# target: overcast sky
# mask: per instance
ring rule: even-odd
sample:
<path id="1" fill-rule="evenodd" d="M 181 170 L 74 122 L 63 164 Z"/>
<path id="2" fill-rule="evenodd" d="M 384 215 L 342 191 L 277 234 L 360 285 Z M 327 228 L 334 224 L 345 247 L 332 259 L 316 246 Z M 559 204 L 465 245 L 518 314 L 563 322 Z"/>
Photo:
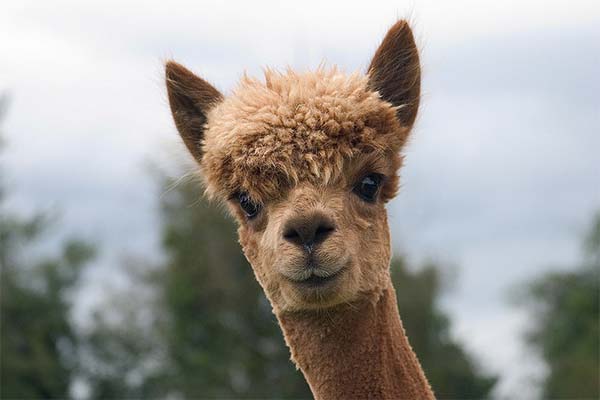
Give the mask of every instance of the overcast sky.
<path id="1" fill-rule="evenodd" d="M 579 241 L 594 211 L 600 209 L 600 1 L 388 2 L 257 2 L 97 1 L 49 2 L 4 0 L 0 8 L 0 90 L 9 90 L 12 103 L 2 127 L 8 143 L 1 160 L 11 192 L 9 206 L 16 210 L 60 209 L 65 228 L 100 242 L 106 255 L 88 278 L 87 296 L 93 298 L 112 274 L 109 261 L 126 251 L 144 255 L 155 252 L 157 190 L 144 166 L 149 159 L 165 166 L 189 160 L 175 132 L 165 99 L 162 62 L 170 57 L 182 62 L 227 94 L 244 71 L 259 76 L 262 66 L 314 68 L 323 60 L 349 71 L 364 70 L 388 27 L 399 17 L 410 17 L 423 54 L 423 106 L 408 149 L 401 194 L 389 206 L 396 250 L 418 263 L 431 258 L 452 265 L 458 276 L 443 305 L 453 316 L 454 334 L 474 352 L 485 367 L 503 375 L 497 393 L 521 397 L 538 371 L 530 354 L 524 351 L 519 336 L 527 318 L 510 304 L 510 290 L 519 282 L 546 270 L 572 265 L 579 258 Z"/>

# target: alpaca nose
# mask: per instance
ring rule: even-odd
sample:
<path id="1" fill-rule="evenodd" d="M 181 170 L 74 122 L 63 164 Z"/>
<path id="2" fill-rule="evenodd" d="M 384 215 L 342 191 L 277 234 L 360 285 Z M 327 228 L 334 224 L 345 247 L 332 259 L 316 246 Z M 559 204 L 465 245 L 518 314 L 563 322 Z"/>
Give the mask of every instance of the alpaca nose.
<path id="1" fill-rule="evenodd" d="M 312 252 L 315 246 L 322 242 L 335 231 L 335 225 L 331 219 L 322 213 L 317 212 L 307 215 L 303 215 L 292 218 L 285 223 L 283 231 L 283 236 L 286 241 L 302 247 L 308 252 Z"/>

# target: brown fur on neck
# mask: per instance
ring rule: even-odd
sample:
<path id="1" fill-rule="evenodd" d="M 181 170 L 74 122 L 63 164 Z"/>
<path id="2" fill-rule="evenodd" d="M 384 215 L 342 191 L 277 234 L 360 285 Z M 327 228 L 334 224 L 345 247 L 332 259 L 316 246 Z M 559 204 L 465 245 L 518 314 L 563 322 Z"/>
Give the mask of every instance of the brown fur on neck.
<path id="1" fill-rule="evenodd" d="M 352 304 L 345 304 L 330 310 L 285 313 L 277 317 L 285 335 L 286 341 L 292 352 L 292 359 L 303 372 L 316 398 L 320 400 L 339 399 L 434 399 L 433 394 L 406 336 L 399 317 L 394 289 L 390 282 L 386 289 L 377 296 L 369 296 Z"/>

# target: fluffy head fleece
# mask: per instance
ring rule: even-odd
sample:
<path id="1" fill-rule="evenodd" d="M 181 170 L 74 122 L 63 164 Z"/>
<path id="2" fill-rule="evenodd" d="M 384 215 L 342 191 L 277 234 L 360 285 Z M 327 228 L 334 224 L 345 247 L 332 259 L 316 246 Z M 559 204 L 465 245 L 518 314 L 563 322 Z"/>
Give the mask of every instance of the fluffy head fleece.
<path id="1" fill-rule="evenodd" d="M 285 194 L 287 188 L 306 182 L 317 185 L 327 185 L 340 177 L 345 162 L 358 154 L 374 152 L 381 154 L 397 155 L 407 136 L 407 130 L 399 125 L 394 106 L 382 100 L 379 95 L 369 89 L 367 78 L 358 74 L 346 75 L 333 68 L 299 74 L 289 70 L 285 74 L 269 70 L 265 71 L 265 83 L 245 77 L 232 95 L 208 113 L 208 126 L 202 146 L 204 153 L 201 165 L 209 193 L 227 196 L 243 188 L 257 201 L 262 203 Z"/>
<path id="2" fill-rule="evenodd" d="M 174 120 L 184 142 L 197 161 L 209 196 L 226 202 L 239 224 L 238 233 L 242 247 L 279 320 L 294 361 L 302 370 L 317 398 L 377 397 L 392 398 L 407 397 L 432 398 L 431 390 L 404 334 L 395 304 L 395 295 L 389 274 L 391 251 L 385 203 L 395 195 L 398 187 L 398 171 L 402 163 L 401 152 L 417 115 L 420 91 L 420 71 L 418 54 L 411 30 L 405 21 L 399 21 L 391 28 L 372 59 L 367 74 L 345 74 L 333 67 L 302 73 L 266 70 L 264 82 L 245 76 L 231 95 L 226 97 L 208 83 L 177 63 L 168 61 L 166 68 L 167 87 Z M 365 350 L 345 355 L 336 353 L 337 343 L 350 352 L 353 346 Z M 346 330 L 363 333 L 357 336 L 348 335 Z M 358 375 L 348 365 L 356 365 L 360 370 Z M 367 313 L 370 318 L 360 318 L 361 313 Z"/>

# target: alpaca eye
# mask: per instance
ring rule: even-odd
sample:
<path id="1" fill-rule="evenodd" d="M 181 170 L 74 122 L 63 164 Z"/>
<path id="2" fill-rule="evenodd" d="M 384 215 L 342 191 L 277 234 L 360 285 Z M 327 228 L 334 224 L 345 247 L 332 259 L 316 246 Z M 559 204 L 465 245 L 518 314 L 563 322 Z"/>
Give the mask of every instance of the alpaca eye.
<path id="1" fill-rule="evenodd" d="M 238 195 L 238 199 L 240 206 L 246 215 L 248 219 L 252 219 L 257 215 L 261 208 L 259 204 L 254 203 L 247 193 L 242 192 Z"/>
<path id="2" fill-rule="evenodd" d="M 353 190 L 360 198 L 367 202 L 374 202 L 376 198 L 383 179 L 382 175 L 373 173 L 365 176 L 357 183 Z"/>

